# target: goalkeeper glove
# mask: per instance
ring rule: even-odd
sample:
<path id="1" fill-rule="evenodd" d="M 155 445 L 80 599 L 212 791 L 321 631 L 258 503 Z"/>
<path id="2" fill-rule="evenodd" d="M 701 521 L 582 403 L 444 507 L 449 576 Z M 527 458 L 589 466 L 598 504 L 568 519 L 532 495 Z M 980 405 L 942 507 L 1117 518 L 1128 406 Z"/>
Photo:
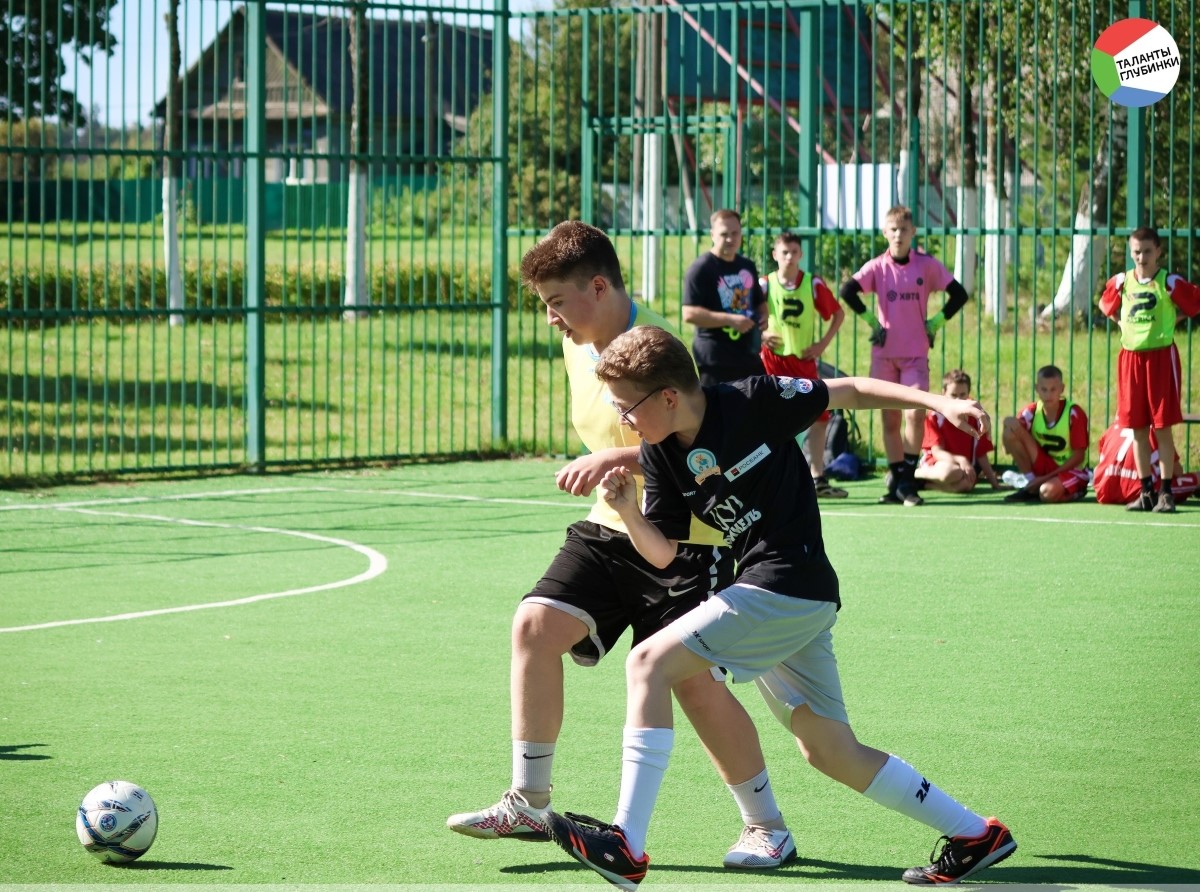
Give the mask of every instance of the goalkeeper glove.
<path id="1" fill-rule="evenodd" d="M 947 321 L 943 312 L 939 312 L 928 319 L 925 324 L 925 329 L 931 349 L 934 345 L 936 336 Z"/>
<path id="2" fill-rule="evenodd" d="M 869 325 L 871 329 L 871 333 L 868 339 L 870 344 L 880 347 L 885 346 L 887 335 L 887 331 L 873 314 L 866 317 Z"/>

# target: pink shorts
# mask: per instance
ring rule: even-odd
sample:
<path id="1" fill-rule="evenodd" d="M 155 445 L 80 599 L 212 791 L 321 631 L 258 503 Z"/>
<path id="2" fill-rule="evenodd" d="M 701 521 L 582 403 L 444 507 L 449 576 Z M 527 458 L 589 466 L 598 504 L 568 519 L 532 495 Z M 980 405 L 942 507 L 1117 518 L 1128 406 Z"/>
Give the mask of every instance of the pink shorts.
<path id="1" fill-rule="evenodd" d="M 883 357 L 873 350 L 870 371 L 870 377 L 889 382 L 909 386 L 928 391 L 930 378 L 928 356 L 914 357 Z"/>

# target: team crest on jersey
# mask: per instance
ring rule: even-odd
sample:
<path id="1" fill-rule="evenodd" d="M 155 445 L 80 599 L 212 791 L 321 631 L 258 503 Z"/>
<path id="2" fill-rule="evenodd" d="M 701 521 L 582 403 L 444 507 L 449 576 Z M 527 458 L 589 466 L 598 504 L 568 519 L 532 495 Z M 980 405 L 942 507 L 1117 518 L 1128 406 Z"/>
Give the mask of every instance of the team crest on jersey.
<path id="1" fill-rule="evenodd" d="M 694 474 L 697 485 L 701 484 L 707 478 L 722 473 L 717 463 L 715 454 L 706 449 L 695 449 L 688 453 L 686 460 L 689 470 Z"/>
<path id="2" fill-rule="evenodd" d="M 781 388 L 780 396 L 784 399 L 790 399 L 798 393 L 807 394 L 813 390 L 813 385 L 811 379 L 801 378 L 795 378 L 784 376 L 778 378 Z"/>

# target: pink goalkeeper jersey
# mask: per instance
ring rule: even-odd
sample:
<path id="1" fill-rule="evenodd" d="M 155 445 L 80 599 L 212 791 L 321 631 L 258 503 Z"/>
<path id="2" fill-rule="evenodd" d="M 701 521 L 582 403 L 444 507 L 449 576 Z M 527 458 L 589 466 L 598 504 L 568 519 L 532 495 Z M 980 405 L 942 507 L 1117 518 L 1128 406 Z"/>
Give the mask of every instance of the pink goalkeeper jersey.
<path id="1" fill-rule="evenodd" d="M 925 357 L 930 349 L 925 327 L 930 293 L 944 290 L 953 279 L 952 274 L 935 258 L 914 248 L 909 251 L 908 263 L 897 263 L 887 251 L 868 261 L 853 277 L 864 292 L 877 294 L 876 315 L 883 327 L 888 330 L 885 346 L 872 348 L 874 354 L 890 358 Z"/>

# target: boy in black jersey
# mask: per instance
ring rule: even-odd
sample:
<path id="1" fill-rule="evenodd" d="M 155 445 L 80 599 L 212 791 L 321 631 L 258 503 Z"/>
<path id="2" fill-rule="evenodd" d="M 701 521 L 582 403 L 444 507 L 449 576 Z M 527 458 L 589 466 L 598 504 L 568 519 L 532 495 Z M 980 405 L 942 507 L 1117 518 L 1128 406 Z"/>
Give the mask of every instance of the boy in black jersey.
<path id="1" fill-rule="evenodd" d="M 717 665 L 737 682 L 752 680 L 815 768 L 879 803 L 937 829 L 948 840 L 933 864 L 904 871 L 904 881 L 924 885 L 954 883 L 1008 856 L 1017 846 L 1007 828 L 995 818 L 984 818 L 947 796 L 902 759 L 859 743 L 848 723 L 830 634 L 840 602 L 837 576 L 825 553 L 815 490 L 795 437 L 827 409 L 923 408 L 941 413 L 950 423 L 977 436 L 988 431 L 989 418 L 977 401 L 955 399 L 869 378 L 840 378 L 827 381 L 764 376 L 701 388 L 685 345 L 664 330 L 644 328 L 627 332 L 609 343 L 595 370 L 627 424 L 643 439 L 639 460 L 645 478 L 642 512 L 631 474 L 624 467 L 608 471 L 601 483 L 603 494 L 625 523 L 634 546 L 653 566 L 667 566 L 675 557 L 678 539 L 687 534 L 692 514 L 722 531 L 739 567 L 736 582 L 637 646 L 627 661 L 628 698 L 620 802 L 612 825 L 579 815 L 549 814 L 549 834 L 568 852 L 620 887 L 632 890 L 647 872 L 645 841 L 650 817 L 673 743 L 670 685 Z"/>

